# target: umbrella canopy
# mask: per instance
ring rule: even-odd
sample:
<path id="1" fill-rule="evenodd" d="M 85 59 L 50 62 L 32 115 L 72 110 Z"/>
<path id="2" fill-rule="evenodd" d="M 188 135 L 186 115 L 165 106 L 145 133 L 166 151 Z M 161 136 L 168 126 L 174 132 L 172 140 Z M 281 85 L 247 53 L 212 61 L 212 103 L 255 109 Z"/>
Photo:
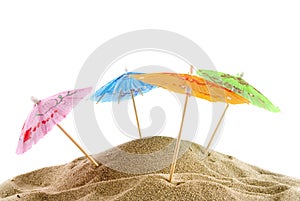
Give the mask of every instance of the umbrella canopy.
<path id="1" fill-rule="evenodd" d="M 100 88 L 93 94 L 91 98 L 95 101 L 98 102 L 119 102 L 123 100 L 127 100 L 132 99 L 131 93 L 135 96 L 139 95 L 139 94 L 143 95 L 144 93 L 148 92 L 156 87 L 152 85 L 148 84 L 136 79 L 131 77 L 131 75 L 141 75 L 144 73 L 134 72 L 127 72 L 112 80 Z"/>
<path id="2" fill-rule="evenodd" d="M 145 74 L 141 74 L 131 75 L 132 77 L 155 86 L 156 86 L 175 92 L 183 94 L 187 94 L 187 89 L 190 89 L 190 95 L 207 100 L 213 102 L 224 102 L 232 104 L 238 104 L 249 103 L 249 100 L 244 98 L 230 90 L 212 82 L 206 80 L 197 76 L 188 74 L 166 73 L 149 73 Z"/>
<path id="3" fill-rule="evenodd" d="M 127 100 L 132 99 L 137 123 L 138 130 L 140 138 L 142 137 L 141 133 L 136 106 L 135 102 L 134 97 L 138 95 L 142 95 L 147 92 L 157 87 L 150 84 L 145 83 L 130 76 L 133 75 L 141 75 L 144 73 L 134 72 L 127 72 L 112 80 L 103 86 L 99 89 L 92 95 L 91 99 L 97 102 L 97 103 L 102 102 L 118 102 L 118 103 L 123 100 Z"/>
<path id="4" fill-rule="evenodd" d="M 16 152 L 18 154 L 22 154 L 28 150 L 51 130 L 57 125 L 75 144 L 85 155 L 89 157 L 83 150 L 66 132 L 59 124 L 76 105 L 93 89 L 91 87 L 87 88 L 73 90 L 62 92 L 45 99 L 41 100 L 32 97 L 32 101 L 34 102 L 33 108 L 31 112 L 25 121 L 22 128 Z M 95 163 L 95 161 L 92 162 Z"/>
<path id="5" fill-rule="evenodd" d="M 210 101 L 215 102 L 224 102 L 232 104 L 236 104 L 249 103 L 248 100 L 233 92 L 227 89 L 212 82 L 207 81 L 204 79 L 197 76 L 191 75 L 192 71 L 192 67 L 190 74 L 164 73 L 153 73 L 138 75 L 132 75 L 130 76 L 142 81 L 168 90 L 186 95 L 182 117 L 179 131 L 175 147 L 172 164 L 171 165 L 169 181 L 171 182 L 174 173 L 180 145 L 181 134 L 186 110 L 188 99 L 190 95 Z"/>
<path id="6" fill-rule="evenodd" d="M 217 84 L 227 89 L 231 90 L 250 101 L 250 103 L 254 105 L 265 109 L 272 112 L 279 112 L 280 110 L 278 107 L 274 106 L 272 102 L 259 91 L 244 80 L 241 75 L 236 76 L 224 73 L 211 70 L 206 70 L 200 69 L 202 70 L 197 70 L 196 73 L 202 78 L 208 80 Z"/>

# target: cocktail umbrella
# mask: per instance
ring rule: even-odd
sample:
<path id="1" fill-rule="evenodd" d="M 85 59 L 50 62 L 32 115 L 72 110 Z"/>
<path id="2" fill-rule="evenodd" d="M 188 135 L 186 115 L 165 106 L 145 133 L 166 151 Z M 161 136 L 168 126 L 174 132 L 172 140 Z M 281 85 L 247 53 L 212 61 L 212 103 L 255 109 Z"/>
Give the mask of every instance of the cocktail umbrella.
<path id="1" fill-rule="evenodd" d="M 69 91 L 62 92 L 45 99 L 39 100 L 33 97 L 31 98 L 34 103 L 33 109 L 27 118 L 22 128 L 21 135 L 20 134 L 18 145 L 16 150 L 17 154 L 21 154 L 25 152 L 31 148 L 33 144 L 37 143 L 43 137 L 56 125 L 79 149 L 91 162 L 98 166 L 98 163 L 90 156 L 87 153 L 59 124 L 66 116 L 92 89 L 91 87 L 89 88 L 77 89 Z"/>
<path id="2" fill-rule="evenodd" d="M 148 84 L 134 78 L 130 77 L 130 75 L 140 75 L 143 73 L 133 72 L 129 72 L 125 71 L 127 72 L 118 77 L 112 80 L 103 86 L 94 93 L 91 98 L 98 103 L 101 102 L 118 102 L 118 103 L 123 100 L 125 100 L 132 99 L 134 108 L 139 137 L 142 138 L 136 106 L 134 97 L 140 94 L 142 95 L 147 92 L 157 87 L 154 86 L 149 84 Z"/>
<path id="3" fill-rule="evenodd" d="M 233 104 L 249 103 L 249 101 L 235 93 L 212 82 L 207 81 L 197 76 L 191 75 L 191 71 L 190 74 L 164 73 L 151 73 L 147 74 L 131 75 L 133 77 L 144 82 L 178 93 L 185 94 L 185 101 L 183 110 L 181 123 L 175 147 L 170 173 L 169 181 L 171 182 L 175 169 L 179 149 L 182 130 L 185 115 L 188 99 L 190 95 L 207 100 L 213 102 L 219 102 L 217 101 Z"/>
<path id="4" fill-rule="evenodd" d="M 272 112 L 278 112 L 280 111 L 278 107 L 274 106 L 272 102 L 260 92 L 255 88 L 248 83 L 243 79 L 242 78 L 243 74 L 240 74 L 236 76 L 224 73 L 211 70 L 206 70 L 200 69 L 195 72 L 202 78 L 208 80 L 223 87 L 236 93 L 248 100 L 250 103 L 254 105 Z M 214 130 L 212 135 L 206 148 L 206 152 L 209 149 L 221 122 L 224 117 L 229 105 L 227 104 L 221 116 L 215 129 Z"/>

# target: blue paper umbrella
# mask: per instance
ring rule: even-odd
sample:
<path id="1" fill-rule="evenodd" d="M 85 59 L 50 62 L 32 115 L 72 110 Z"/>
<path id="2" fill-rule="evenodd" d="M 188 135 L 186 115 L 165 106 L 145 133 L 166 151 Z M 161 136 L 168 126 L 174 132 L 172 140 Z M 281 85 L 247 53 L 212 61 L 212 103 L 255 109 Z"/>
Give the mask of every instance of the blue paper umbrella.
<path id="1" fill-rule="evenodd" d="M 101 102 L 118 102 L 118 103 L 123 100 L 127 100 L 132 99 L 135 113 L 138 130 L 140 138 L 142 138 L 136 107 L 134 97 L 140 94 L 141 95 L 157 87 L 152 85 L 151 85 L 131 77 L 130 75 L 142 74 L 144 73 L 132 72 L 127 72 L 112 80 L 103 86 L 94 93 L 91 98 L 98 103 Z"/>

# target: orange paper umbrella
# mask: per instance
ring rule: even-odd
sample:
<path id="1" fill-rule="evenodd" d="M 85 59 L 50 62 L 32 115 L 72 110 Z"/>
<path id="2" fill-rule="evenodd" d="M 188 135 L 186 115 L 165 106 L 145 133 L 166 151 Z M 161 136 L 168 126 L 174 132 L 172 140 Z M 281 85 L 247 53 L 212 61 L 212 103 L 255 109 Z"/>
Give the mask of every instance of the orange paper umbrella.
<path id="1" fill-rule="evenodd" d="M 213 102 L 225 102 L 231 104 L 239 104 L 248 103 L 250 102 L 246 99 L 230 90 L 227 89 L 212 82 L 206 80 L 197 76 L 192 75 L 188 74 L 166 73 L 150 73 L 146 74 L 142 74 L 134 75 L 131 76 L 142 81 L 146 83 L 166 89 L 176 93 L 186 94 L 186 90 L 190 88 L 190 95 L 207 100 Z"/>
<path id="2" fill-rule="evenodd" d="M 189 74 L 165 73 L 150 73 L 146 74 L 142 74 L 134 75 L 131 76 L 146 83 L 166 89 L 176 93 L 186 94 L 185 102 L 182 117 L 179 133 L 178 135 L 174 153 L 173 160 L 171 167 L 169 181 L 171 182 L 175 169 L 179 148 L 182 129 L 188 98 L 190 95 L 207 100 L 213 102 L 225 102 L 231 104 L 238 104 L 249 103 L 249 101 L 236 93 L 223 87 L 199 77 Z"/>

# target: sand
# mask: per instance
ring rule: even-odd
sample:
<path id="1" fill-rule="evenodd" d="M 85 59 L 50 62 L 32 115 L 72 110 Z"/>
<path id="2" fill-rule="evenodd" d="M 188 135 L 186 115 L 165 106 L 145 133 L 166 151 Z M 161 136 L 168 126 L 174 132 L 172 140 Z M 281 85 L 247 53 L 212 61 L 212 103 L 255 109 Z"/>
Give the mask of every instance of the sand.
<path id="1" fill-rule="evenodd" d="M 242 162 L 231 156 L 212 151 L 209 156 L 205 157 L 203 147 L 186 141 L 181 141 L 180 158 L 171 184 L 168 180 L 170 164 L 175 141 L 171 138 L 165 137 L 152 137 L 139 140 L 132 141 L 93 156 L 102 164 L 98 167 L 94 167 L 84 156 L 64 165 L 44 168 L 27 173 L 8 180 L 0 185 L 0 201 L 31 200 L 49 200 L 53 201 L 60 200 L 64 201 L 75 200 L 85 201 L 90 200 L 200 200 L 205 201 L 238 200 L 257 201 L 261 200 L 268 201 L 300 201 L 300 179 L 293 178 L 268 171 Z"/>

